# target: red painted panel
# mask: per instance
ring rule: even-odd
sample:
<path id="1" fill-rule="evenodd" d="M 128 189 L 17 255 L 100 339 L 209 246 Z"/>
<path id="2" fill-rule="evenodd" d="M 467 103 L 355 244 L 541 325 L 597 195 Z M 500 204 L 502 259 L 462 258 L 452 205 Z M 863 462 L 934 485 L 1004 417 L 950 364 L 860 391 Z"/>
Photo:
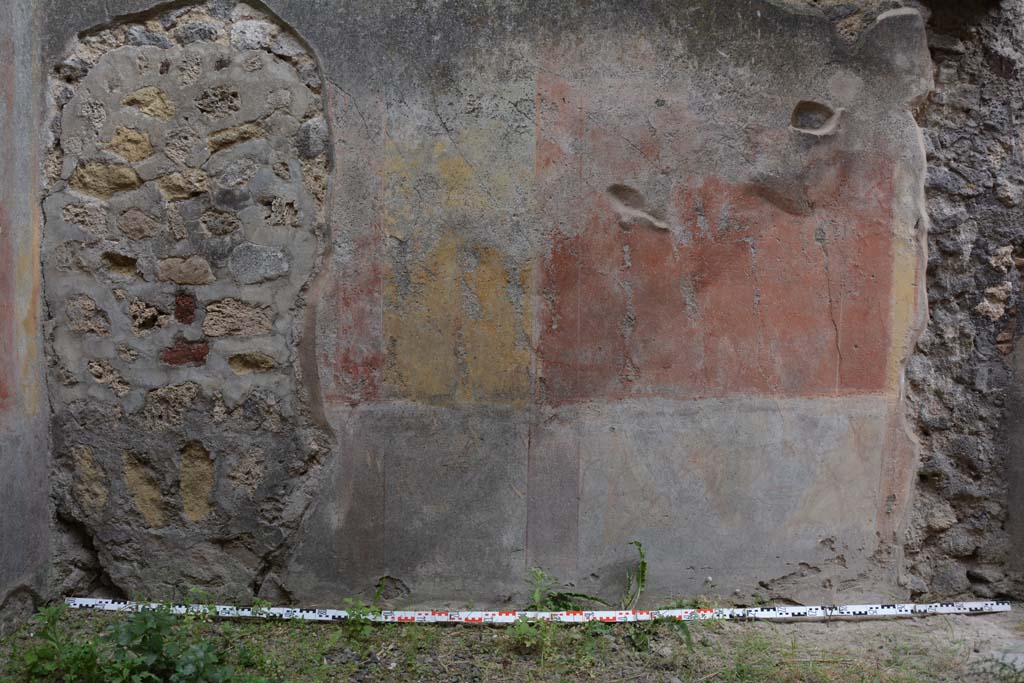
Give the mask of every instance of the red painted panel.
<path id="1" fill-rule="evenodd" d="M 891 302 L 891 162 L 836 150 L 825 144 L 808 155 L 806 167 L 788 192 L 808 203 L 803 207 L 768 198 L 753 180 L 727 181 L 714 175 L 680 179 L 673 192 L 668 214 L 678 217 L 676 230 L 663 230 L 638 221 L 623 226 L 604 188 L 587 187 L 567 169 L 585 169 L 593 177 L 632 177 L 635 170 L 608 141 L 614 136 L 597 131 L 583 132 L 588 144 L 564 144 L 557 155 L 546 149 L 537 167 L 537 184 L 545 198 L 562 198 L 540 203 L 548 223 L 555 227 L 551 251 L 543 259 L 537 357 L 544 402 L 653 396 L 687 398 L 751 394 L 806 396 L 877 392 L 885 389 Z M 554 132 L 537 134 L 539 140 L 557 139 L 578 131 L 585 104 L 579 101 L 578 110 L 548 107 L 555 121 L 546 120 L 539 105 L 539 122 Z M 539 82 L 538 103 L 572 101 L 573 94 L 563 83 Z M 644 126 L 623 133 L 642 142 L 644 157 L 658 160 L 657 140 L 644 137 Z M 764 144 L 786 144 L 782 134 Z"/>
<path id="2" fill-rule="evenodd" d="M 321 364 L 331 372 L 330 390 L 324 392 L 326 401 L 353 404 L 375 400 L 379 397 L 384 361 L 381 345 L 381 311 L 382 299 L 379 237 L 375 229 L 359 237 L 352 248 L 356 256 L 349 268 L 343 272 L 335 273 L 325 301 L 325 309 L 336 332 L 337 345 L 322 352 Z"/>
<path id="3" fill-rule="evenodd" d="M 639 397 L 694 398 L 750 394 L 790 396 L 841 395 L 884 391 L 890 341 L 892 164 L 886 158 L 844 151 L 841 140 L 797 145 L 788 129 L 744 129 L 738 144 L 750 158 L 780 159 L 781 188 L 765 188 L 733 167 L 730 177 L 689 167 L 679 178 L 680 159 L 700 159 L 700 124 L 681 102 L 659 105 L 651 115 L 628 116 L 628 111 L 656 98 L 624 88 L 612 115 L 606 102 L 592 102 L 596 113 L 588 114 L 587 99 L 600 89 L 573 86 L 549 69 L 537 74 L 535 160 L 536 208 L 550 241 L 538 256 L 540 269 L 535 312 L 536 400 L 543 403 Z M 384 355 L 381 324 L 383 258 L 378 228 L 354 241 L 349 272 L 335 273 L 332 293 L 338 342 L 320 358 L 332 374 L 326 399 L 346 403 L 380 400 Z M 622 223 L 606 187 L 607 182 L 643 182 L 644 178 L 671 183 L 656 218 L 673 226 L 667 231 L 641 221 Z M 805 163 L 784 165 L 802 153 Z"/>

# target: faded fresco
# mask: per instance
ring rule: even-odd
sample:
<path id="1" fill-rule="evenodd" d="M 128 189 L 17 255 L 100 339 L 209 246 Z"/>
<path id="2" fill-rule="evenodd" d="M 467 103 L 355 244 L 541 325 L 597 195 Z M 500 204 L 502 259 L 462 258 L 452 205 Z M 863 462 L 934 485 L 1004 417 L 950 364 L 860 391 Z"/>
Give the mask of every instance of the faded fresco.
<path id="1" fill-rule="evenodd" d="M 916 462 L 915 441 L 905 423 L 903 368 L 924 323 L 924 147 L 912 113 L 933 85 L 923 19 L 910 8 L 885 12 L 848 36 L 819 14 L 760 1 L 600 3 L 580 14 L 564 3 L 499 3 L 481 23 L 438 7 L 415 13 L 325 12 L 285 0 L 262 6 L 212 1 L 111 11 L 51 50 L 41 199 L 43 282 L 56 515 L 66 537 L 88 538 L 89 560 L 58 564 L 59 590 L 171 595 L 192 584 L 229 598 L 324 603 L 367 590 L 388 576 L 389 596 L 414 601 L 459 599 L 498 604 L 519 592 L 528 567 L 541 566 L 592 594 L 618 591 L 636 539 L 648 549 L 653 596 L 705 591 L 853 597 L 894 585 Z"/>
<path id="2" fill-rule="evenodd" d="M 900 409 L 902 366 L 922 321 L 922 146 L 910 111 L 931 86 L 921 18 L 912 11 L 890 12 L 849 45 L 811 18 L 737 2 L 741 21 L 697 7 L 679 8 L 669 29 L 657 26 L 636 40 L 598 22 L 523 45 L 510 40 L 480 53 L 439 88 L 415 69 L 399 90 L 334 88 L 337 171 L 334 182 L 335 242 L 327 291 L 318 308 L 318 358 L 327 414 L 337 433 L 340 458 L 330 465 L 291 574 L 301 594 L 322 595 L 341 573 L 353 587 L 385 574 L 442 597 L 479 583 L 512 592 L 526 567 L 542 565 L 597 591 L 617 584 L 637 538 L 670 573 L 655 591 L 700 590 L 708 576 L 734 588 L 801 582 L 799 562 L 814 566 L 807 590 L 837 590 L 895 541 L 910 491 L 914 452 Z M 796 24 L 808 34 L 794 46 L 789 38 Z"/>

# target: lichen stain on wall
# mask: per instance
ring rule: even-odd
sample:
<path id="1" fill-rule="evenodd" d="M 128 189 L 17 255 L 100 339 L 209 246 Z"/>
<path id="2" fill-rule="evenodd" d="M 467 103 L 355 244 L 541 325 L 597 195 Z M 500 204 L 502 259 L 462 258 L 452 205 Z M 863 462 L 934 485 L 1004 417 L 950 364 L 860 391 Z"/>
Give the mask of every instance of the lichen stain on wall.
<path id="1" fill-rule="evenodd" d="M 106 481 L 106 475 L 95 462 L 92 449 L 88 446 L 80 445 L 71 449 L 75 476 L 75 481 L 73 490 L 75 498 L 94 514 L 102 512 L 109 499 L 109 491 Z"/>
<path id="2" fill-rule="evenodd" d="M 215 486 L 215 461 L 211 454 L 198 441 L 191 441 L 184 446 L 181 453 L 180 478 L 180 492 L 185 516 L 192 522 L 200 521 L 210 513 L 211 507 L 210 498 Z"/>
<path id="3" fill-rule="evenodd" d="M 136 509 L 142 516 L 149 527 L 160 528 L 166 525 L 168 517 L 160 487 L 154 475 L 144 463 L 140 461 L 137 455 L 126 451 L 123 455 L 123 473 L 125 484 Z M 81 461 L 78 465 L 85 465 L 85 461 Z"/>

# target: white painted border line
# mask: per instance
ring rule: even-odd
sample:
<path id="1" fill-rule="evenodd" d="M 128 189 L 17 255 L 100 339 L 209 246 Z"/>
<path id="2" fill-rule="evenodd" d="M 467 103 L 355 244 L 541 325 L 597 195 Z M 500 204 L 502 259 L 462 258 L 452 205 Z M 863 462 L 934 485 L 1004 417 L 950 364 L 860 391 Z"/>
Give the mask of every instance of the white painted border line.
<path id="1" fill-rule="evenodd" d="M 705 620 L 815 620 L 926 616 L 938 614 L 979 614 L 1011 611 L 1011 603 L 1003 601 L 974 602 L 875 604 L 829 606 L 784 606 L 744 608 L 689 609 L 543 612 L 533 611 L 386 611 L 372 614 L 352 615 L 346 610 L 312 609 L 281 607 L 255 608 L 218 605 L 170 605 L 173 614 L 212 614 L 224 618 L 255 618 L 330 622 L 356 618 L 385 623 L 430 623 L 509 624 L 521 620 L 566 623 L 583 623 L 595 621 L 608 623 L 641 622 L 661 619 L 686 621 Z M 144 603 L 103 599 L 68 597 L 65 601 L 70 608 L 120 612 L 133 612 L 164 607 L 162 603 Z"/>

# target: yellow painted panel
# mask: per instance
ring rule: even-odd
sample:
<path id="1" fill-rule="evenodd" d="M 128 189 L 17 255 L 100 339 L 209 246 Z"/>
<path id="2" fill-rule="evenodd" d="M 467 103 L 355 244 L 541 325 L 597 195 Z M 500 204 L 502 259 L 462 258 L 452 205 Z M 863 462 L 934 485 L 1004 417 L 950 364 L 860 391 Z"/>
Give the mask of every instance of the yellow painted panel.
<path id="1" fill-rule="evenodd" d="M 464 321 L 463 342 L 465 347 L 466 373 L 464 385 L 473 399 L 487 401 L 525 401 L 529 395 L 529 380 L 530 354 L 523 335 L 517 329 L 517 313 L 510 295 L 510 276 L 504 266 L 502 255 L 495 249 L 481 249 L 478 253 L 478 266 L 465 276 L 466 284 L 478 302 L 480 315 L 477 319 L 469 318 Z"/>
<path id="2" fill-rule="evenodd" d="M 410 292 L 403 296 L 390 281 L 388 289 L 388 304 L 384 322 L 389 354 L 385 379 L 388 386 L 388 393 L 415 400 L 432 401 L 451 396 L 457 384 L 458 373 L 456 355 L 458 289 L 457 240 L 453 234 L 447 233 L 423 263 L 412 267 L 410 274 Z"/>

